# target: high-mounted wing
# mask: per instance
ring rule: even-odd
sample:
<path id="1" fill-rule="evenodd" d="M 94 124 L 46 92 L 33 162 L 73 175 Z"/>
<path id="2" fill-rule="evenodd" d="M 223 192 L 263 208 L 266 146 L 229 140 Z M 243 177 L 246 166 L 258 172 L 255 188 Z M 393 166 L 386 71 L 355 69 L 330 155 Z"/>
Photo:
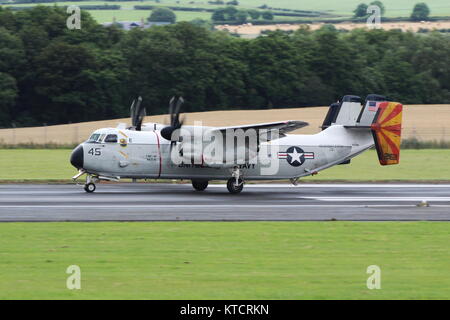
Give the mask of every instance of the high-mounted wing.
<path id="1" fill-rule="evenodd" d="M 247 163 L 259 155 L 260 148 L 260 144 L 264 142 L 276 140 L 284 137 L 287 133 L 304 127 L 310 125 L 302 121 L 282 121 L 276 122 L 226 127 L 205 127 L 201 128 L 189 126 L 185 126 L 183 130 L 191 132 L 179 142 L 174 150 L 178 156 L 180 161 L 184 163 L 203 164 L 216 167 L 230 167 L 240 163 Z M 215 139 L 212 145 L 209 139 L 204 140 L 205 135 L 208 137 L 217 136 L 216 133 L 224 139 Z M 238 140 L 228 144 L 228 134 L 232 134 Z M 238 134 L 237 130 L 242 130 L 244 134 L 248 139 Z M 252 129 L 256 131 L 248 136 Z M 213 150 L 215 155 L 210 154 Z M 205 149 L 205 144 L 209 147 Z"/>
<path id="2" fill-rule="evenodd" d="M 288 121 L 273 122 L 269 123 L 254 124 L 248 125 L 227 127 L 223 127 L 215 128 L 215 130 L 224 132 L 224 133 L 228 130 L 236 130 L 241 129 L 245 131 L 251 129 L 257 130 L 258 135 L 260 130 L 267 130 L 268 134 L 268 141 L 273 140 L 271 137 L 276 137 L 275 135 L 271 135 L 270 132 L 278 130 L 278 138 L 285 137 L 287 133 L 291 132 L 309 125 L 309 123 L 301 121 L 288 120 Z"/>

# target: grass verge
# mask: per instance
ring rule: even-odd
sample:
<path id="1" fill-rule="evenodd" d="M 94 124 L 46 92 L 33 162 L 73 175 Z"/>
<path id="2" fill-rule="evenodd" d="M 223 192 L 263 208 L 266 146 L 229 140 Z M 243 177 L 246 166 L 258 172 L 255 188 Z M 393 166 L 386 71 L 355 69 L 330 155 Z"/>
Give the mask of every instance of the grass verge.
<path id="1" fill-rule="evenodd" d="M 414 181 L 419 182 L 424 181 L 450 181 L 450 149 L 431 150 L 402 150 L 400 165 L 383 167 L 379 165 L 376 153 L 373 149 L 353 159 L 350 165 L 335 166 L 322 172 L 317 176 L 305 178 L 301 181 L 310 182 L 337 181 Z M 69 182 L 71 177 L 76 174 L 76 170 L 70 165 L 69 160 L 71 150 L 59 149 L 46 150 L 40 149 L 0 149 L 0 163 L 4 166 L 0 174 L 0 182 Z"/>
<path id="2" fill-rule="evenodd" d="M 166 223 L 0 223 L 0 299 L 209 299 L 450 299 L 450 250 L 448 245 L 449 223 L 407 222 L 364 223 L 360 222 L 245 222 L 239 223 L 174 222 Z M 81 290 L 66 290 L 66 268 L 71 265 L 78 265 L 81 269 Z M 366 271 L 369 265 L 378 265 L 381 269 L 381 290 L 368 290 L 366 286 L 368 275 Z"/>

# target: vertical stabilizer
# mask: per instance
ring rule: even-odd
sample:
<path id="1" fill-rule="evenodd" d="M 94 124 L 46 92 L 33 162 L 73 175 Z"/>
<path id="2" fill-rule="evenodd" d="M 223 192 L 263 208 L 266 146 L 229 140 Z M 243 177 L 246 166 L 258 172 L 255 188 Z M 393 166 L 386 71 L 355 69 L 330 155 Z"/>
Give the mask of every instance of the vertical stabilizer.
<path id="1" fill-rule="evenodd" d="M 375 118 L 378 108 L 379 102 L 386 102 L 387 98 L 383 96 L 374 94 L 372 94 L 367 96 L 365 106 L 362 108 L 357 120 L 357 126 L 371 126 Z"/>
<path id="2" fill-rule="evenodd" d="M 350 126 L 354 126 L 361 111 L 362 106 L 360 97 L 348 95 L 343 98 L 337 117 L 336 116 L 335 124 L 339 125 Z"/>
<path id="3" fill-rule="evenodd" d="M 324 130 L 329 127 L 335 125 L 351 126 L 355 126 L 359 115 L 360 115 L 362 107 L 361 102 L 361 98 L 357 96 L 349 95 L 343 97 L 342 101 L 338 103 L 333 103 L 330 107 L 322 125 L 322 129 Z"/>
<path id="4" fill-rule="evenodd" d="M 391 165 L 398 164 L 400 159 L 401 132 L 402 118 L 402 111 L 403 107 L 402 104 L 395 102 L 377 102 L 376 107 L 377 111 L 371 127 L 379 160 L 381 165 Z"/>

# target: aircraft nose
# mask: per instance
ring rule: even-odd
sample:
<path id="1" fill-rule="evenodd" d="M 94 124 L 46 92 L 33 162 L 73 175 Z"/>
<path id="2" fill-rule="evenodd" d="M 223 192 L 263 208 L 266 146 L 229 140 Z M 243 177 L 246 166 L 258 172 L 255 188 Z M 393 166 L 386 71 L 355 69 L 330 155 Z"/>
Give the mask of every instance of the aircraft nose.
<path id="1" fill-rule="evenodd" d="M 78 169 L 79 169 L 83 168 L 84 162 L 84 152 L 83 147 L 81 144 L 77 146 L 72 152 L 70 159 L 71 164 Z"/>

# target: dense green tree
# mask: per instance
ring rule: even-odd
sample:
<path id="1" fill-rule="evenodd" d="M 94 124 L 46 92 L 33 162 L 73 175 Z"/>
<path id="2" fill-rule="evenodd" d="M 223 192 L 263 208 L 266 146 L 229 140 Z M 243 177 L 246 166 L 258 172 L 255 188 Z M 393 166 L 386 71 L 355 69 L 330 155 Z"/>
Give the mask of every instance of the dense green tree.
<path id="1" fill-rule="evenodd" d="M 413 10 L 411 17 L 412 20 L 417 21 L 422 21 L 427 20 L 429 19 L 430 11 L 430 10 L 427 4 L 425 3 L 419 3 L 417 4 L 416 4 Z"/>
<path id="2" fill-rule="evenodd" d="M 131 37 L 122 43 L 124 54 L 130 65 L 130 71 L 133 76 L 131 80 L 132 85 L 148 104 L 152 113 L 161 113 L 167 111 L 167 98 L 174 95 L 183 95 L 187 102 L 185 106 L 187 110 L 201 110 L 206 107 L 206 101 L 210 101 L 209 106 L 224 105 L 223 96 L 234 99 L 233 95 L 243 89 L 244 85 L 234 86 L 241 81 L 235 75 L 242 74 L 242 64 L 229 56 L 235 53 L 226 51 L 234 43 L 234 39 L 215 35 L 200 27 L 187 23 L 180 23 L 174 26 L 163 28 L 154 28 L 145 31 L 134 30 L 130 33 Z M 130 40 L 135 46 L 130 47 Z M 225 42 L 230 44 L 224 47 Z"/>
<path id="3" fill-rule="evenodd" d="M 302 94 L 307 82 L 307 75 L 310 73 L 303 55 L 298 51 L 293 42 L 289 40 L 288 36 L 281 32 L 274 32 L 265 37 L 259 38 L 249 44 L 246 49 L 247 54 L 246 59 L 249 64 L 250 75 L 248 80 L 253 103 L 257 107 L 263 107 L 270 108 L 276 106 L 294 106 Z"/>
<path id="4" fill-rule="evenodd" d="M 354 11 L 354 17 L 356 18 L 360 18 L 365 17 L 369 14 L 367 14 L 368 5 L 364 3 L 360 3 Z"/>
<path id="5" fill-rule="evenodd" d="M 251 18 L 251 19 L 256 20 L 260 18 L 261 16 L 261 12 L 258 10 L 256 10 L 252 9 L 254 10 L 249 10 L 248 13 Z"/>
<path id="6" fill-rule="evenodd" d="M 25 61 L 25 54 L 22 41 L 20 38 L 4 28 L 0 27 L 0 72 L 8 72 L 14 74 L 20 70 Z"/>
<path id="7" fill-rule="evenodd" d="M 325 26 L 314 35 L 315 40 L 314 47 L 315 54 L 311 59 L 312 68 L 317 73 L 328 88 L 328 91 L 332 96 L 334 100 L 338 99 L 342 94 L 342 92 L 358 92 L 358 85 L 359 78 L 358 77 L 362 65 L 358 59 L 358 51 L 351 47 L 350 43 L 341 39 L 338 31 L 328 28 Z"/>
<path id="8" fill-rule="evenodd" d="M 125 106 L 121 95 L 126 89 L 126 84 L 129 79 L 126 64 L 120 54 L 96 50 L 81 46 L 76 46 L 59 42 L 55 42 L 46 47 L 37 58 L 37 64 L 34 97 L 30 112 L 38 121 L 50 124 L 68 122 L 85 121 L 94 117 L 105 118 L 119 115 Z M 40 109 L 38 105 L 46 105 L 45 110 Z"/>
<path id="9" fill-rule="evenodd" d="M 449 101 L 450 93 L 450 74 L 448 71 L 448 67 L 450 64 L 450 42 L 447 37 L 437 33 L 434 33 L 426 37 L 420 39 L 421 44 L 416 49 L 411 59 L 411 63 L 414 69 L 415 74 L 426 75 L 422 77 L 424 86 L 426 84 L 424 79 L 430 79 L 431 82 L 437 81 L 439 87 L 432 91 L 428 91 L 429 97 L 425 99 L 425 103 L 438 103 L 441 101 Z"/>
<path id="10" fill-rule="evenodd" d="M 246 11 L 239 11 L 236 15 L 236 21 L 241 24 L 246 23 L 247 21 L 248 16 L 248 12 Z"/>
<path id="11" fill-rule="evenodd" d="M 223 9 L 218 9 L 213 12 L 211 19 L 216 22 L 222 22 L 226 20 L 225 15 L 225 13 Z"/>
<path id="12" fill-rule="evenodd" d="M 32 61 L 42 49 L 49 45 L 50 41 L 48 34 L 45 29 L 39 26 L 25 25 L 18 33 L 23 43 L 24 48 L 26 51 L 28 58 Z"/>
<path id="13" fill-rule="evenodd" d="M 192 24 L 203 27 L 209 30 L 213 30 L 214 28 L 214 27 L 210 20 L 198 19 L 193 19 L 195 20 L 188 21 Z"/>
<path id="14" fill-rule="evenodd" d="M 0 6 L 0 26 L 1 26 L 11 31 L 15 31 L 16 29 L 16 20 L 12 10 L 11 10 L 7 8 L 4 9 L 4 8 Z"/>
<path id="15" fill-rule="evenodd" d="M 236 16 L 238 13 L 240 11 L 233 6 L 229 6 L 223 9 L 224 11 L 225 20 L 228 21 L 232 21 L 236 20 Z"/>
<path id="16" fill-rule="evenodd" d="M 88 13 L 82 11 L 82 30 L 68 30 L 65 25 L 67 14 L 62 8 L 44 6 L 11 14 L 10 10 L 0 10 L 0 126 L 10 126 L 12 122 L 21 125 L 40 125 L 115 118 L 128 116 L 131 98 L 141 94 L 150 114 L 166 114 L 168 99 L 174 95 L 183 95 L 187 101 L 183 110 L 192 111 L 238 108 L 273 108 L 324 105 L 340 99 L 344 94 L 355 94 L 363 97 L 370 93 L 384 94 L 403 103 L 450 103 L 450 37 L 434 32 L 420 35 L 410 32 L 359 29 L 344 33 L 329 25 L 324 25 L 320 30 L 312 31 L 305 27 L 291 34 L 279 31 L 271 32 L 252 40 L 236 38 L 225 32 L 211 30 L 201 22 L 181 23 L 145 29 L 137 28 L 127 32 L 115 26 L 104 27 L 96 23 Z M 239 11 L 234 7 L 218 8 L 224 19 L 237 24 Z"/>
<path id="17" fill-rule="evenodd" d="M 76 121 L 87 117 L 87 113 L 101 113 L 88 97 L 94 86 L 94 81 L 91 74 L 87 72 L 90 69 L 94 68 L 95 62 L 93 54 L 86 48 L 67 44 L 59 42 L 55 42 L 46 47 L 37 58 L 37 64 L 35 88 L 38 101 L 47 105 L 46 110 L 33 110 L 33 112 L 40 121 L 48 123 L 63 122 L 66 118 Z"/>
<path id="18" fill-rule="evenodd" d="M 376 68 L 383 74 L 383 80 L 386 84 L 386 88 L 385 95 L 397 101 L 409 101 L 417 99 L 417 93 L 415 86 L 415 81 L 413 66 L 405 58 L 406 53 L 405 49 L 398 51 L 390 49 L 386 53 Z M 423 101 L 419 101 L 421 104 Z"/>
<path id="19" fill-rule="evenodd" d="M 159 8 L 153 9 L 151 14 L 149 18 L 148 19 L 149 22 L 166 22 L 175 23 L 176 21 L 176 16 L 174 12 L 170 9 L 168 8 L 161 7 Z"/>
<path id="20" fill-rule="evenodd" d="M 274 18 L 274 14 L 270 11 L 266 11 L 262 13 L 262 18 L 265 20 L 273 20 Z"/>
<path id="21" fill-rule="evenodd" d="M 68 16 L 64 8 L 60 7 L 55 7 L 37 6 L 30 10 L 23 10 L 16 13 L 15 12 L 16 24 L 20 30 L 26 26 L 38 26 L 42 28 L 48 35 L 50 39 L 52 39 L 64 35 L 67 31 L 66 23 Z"/>
<path id="22" fill-rule="evenodd" d="M 224 8 L 219 8 L 215 10 L 214 11 L 212 15 L 212 20 L 215 22 L 230 22 L 245 23 L 247 19 L 249 13 L 245 10 L 239 10 L 237 9 L 233 6 L 229 6 Z"/>
<path id="23" fill-rule="evenodd" d="M 11 120 L 14 113 L 14 109 L 15 101 L 18 95 L 18 91 L 15 79 L 9 74 L 0 72 L 0 126 L 5 127 L 9 127 L 11 124 Z"/>
<path id="24" fill-rule="evenodd" d="M 386 11 L 385 5 L 380 1 L 378 0 L 376 1 L 374 1 L 369 4 L 372 5 L 377 6 L 381 9 L 380 10 L 381 15 L 384 15 Z"/>

